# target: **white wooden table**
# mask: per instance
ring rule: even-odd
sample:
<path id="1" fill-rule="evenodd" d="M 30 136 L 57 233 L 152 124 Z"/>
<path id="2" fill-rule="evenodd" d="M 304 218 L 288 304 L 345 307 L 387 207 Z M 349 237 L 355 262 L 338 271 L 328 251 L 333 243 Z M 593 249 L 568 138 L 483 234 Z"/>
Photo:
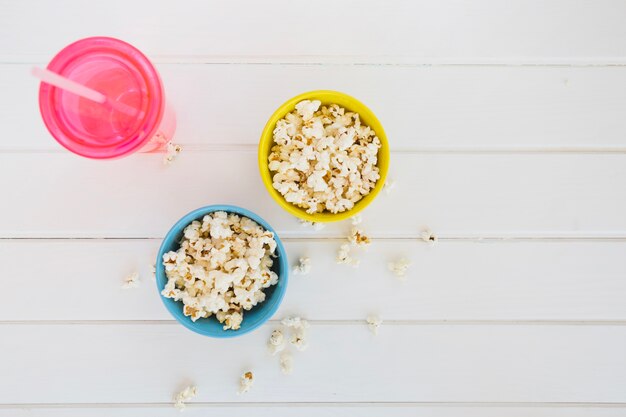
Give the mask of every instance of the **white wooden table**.
<path id="1" fill-rule="evenodd" d="M 199 393 L 185 415 L 274 416 L 626 416 L 626 1 L 516 0 L 297 1 L 289 0 L 194 1 L 114 0 L 99 2 L 72 0 L 40 1 L 0 0 L 0 283 L 0 416 L 175 416 L 171 396 L 189 382 L 198 386 Z M 371 107 L 385 125 L 392 148 L 391 176 L 398 181 L 393 194 L 380 196 L 364 213 L 364 227 L 375 239 L 358 270 L 334 264 L 334 254 L 349 225 L 339 224 L 317 232 L 303 228 L 272 201 L 257 176 L 256 143 L 267 117 L 287 98 L 311 89 L 335 89 L 354 95 Z M 159 242 L 174 221 L 192 209 L 211 203 L 235 203 L 257 212 L 279 230 L 292 261 L 307 253 L 313 260 L 312 276 L 292 277 L 284 303 L 272 322 L 252 334 L 231 340 L 213 340 L 189 332 L 172 320 L 160 301 L 149 273 Z M 28 74 L 32 64 L 43 65 L 67 43 L 91 35 L 116 36 L 137 46 L 156 62 L 179 118 L 176 140 L 185 150 L 171 167 L 162 166 L 160 155 L 140 154 L 107 163 L 82 159 L 61 149 L 45 130 L 37 109 L 37 82 Z M 294 312 L 312 321 L 310 350 L 296 355 L 294 375 L 284 377 L 265 349 L 265 340 L 280 318 Z M 406 282 L 397 281 L 386 269 L 387 261 L 402 254 L 414 261 Z M 245 396 L 236 396 L 238 376 L 250 368 L 257 374 L 254 388 Z M 364 318 L 378 312 L 385 321 L 377 338 L 368 332 Z M 139 289 L 121 290 L 121 280 L 137 269 L 143 278 Z M 439 235 L 439 244 L 432 248 L 417 238 L 426 225 Z"/>

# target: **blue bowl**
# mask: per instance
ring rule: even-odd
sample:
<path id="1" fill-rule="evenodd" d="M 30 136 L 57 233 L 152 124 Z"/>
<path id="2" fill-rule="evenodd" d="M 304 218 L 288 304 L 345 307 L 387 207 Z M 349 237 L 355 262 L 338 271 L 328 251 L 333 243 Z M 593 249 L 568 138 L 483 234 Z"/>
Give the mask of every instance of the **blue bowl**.
<path id="1" fill-rule="evenodd" d="M 288 281 L 288 262 L 286 252 L 278 236 L 272 227 L 264 220 L 254 213 L 239 207 L 228 205 L 211 205 L 194 210 L 183 217 L 172 227 L 165 237 L 157 255 L 156 270 L 156 282 L 160 297 L 167 309 L 177 321 L 187 328 L 202 335 L 219 338 L 228 338 L 243 335 L 259 327 L 273 316 L 277 310 L 284 296 Z M 215 211 L 223 211 L 250 218 L 267 230 L 273 232 L 277 245 L 277 256 L 271 269 L 279 276 L 277 284 L 265 289 L 266 300 L 248 311 L 244 311 L 244 317 L 239 330 L 223 330 L 222 326 L 214 316 L 207 318 L 201 318 L 194 322 L 188 317 L 183 314 L 183 303 L 160 295 L 167 281 L 167 279 L 162 261 L 165 253 L 179 249 L 185 227 L 195 220 L 201 221 L 204 216 Z"/>

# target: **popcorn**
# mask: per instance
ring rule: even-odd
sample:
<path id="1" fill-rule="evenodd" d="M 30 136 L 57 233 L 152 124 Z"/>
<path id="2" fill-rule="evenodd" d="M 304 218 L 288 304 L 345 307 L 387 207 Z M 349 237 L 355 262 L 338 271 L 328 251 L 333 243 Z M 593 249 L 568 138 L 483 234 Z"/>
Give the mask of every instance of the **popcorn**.
<path id="1" fill-rule="evenodd" d="M 349 219 L 351 219 L 351 223 L 354 227 L 355 226 L 359 224 L 362 223 L 362 218 L 361 214 L 356 214 Z"/>
<path id="2" fill-rule="evenodd" d="M 347 243 L 341 245 L 336 258 L 336 263 L 349 265 L 354 267 L 358 267 L 360 261 L 351 257 L 350 254 L 350 245 Z"/>
<path id="3" fill-rule="evenodd" d="M 240 378 L 238 394 L 243 394 L 248 392 L 252 386 L 254 381 L 254 377 L 252 371 L 247 371 L 249 372 L 244 373 Z"/>
<path id="4" fill-rule="evenodd" d="M 283 195 L 288 202 L 304 209 L 310 214 L 326 211 L 333 213 L 339 213 L 353 208 L 354 204 L 372 191 L 380 177 L 377 161 L 378 152 L 381 147 L 381 142 L 372 129 L 361 124 L 360 117 L 357 113 L 349 112 L 337 105 L 322 106 L 319 100 L 305 100 L 296 104 L 296 109 L 277 122 L 273 134 L 274 143 L 268 158 L 268 165 L 272 175 L 273 187 Z"/>
<path id="5" fill-rule="evenodd" d="M 244 312 L 265 300 L 264 290 L 278 282 L 278 275 L 271 270 L 277 244 L 272 233 L 264 229 L 253 220 L 224 212 L 215 212 L 205 216 L 201 221 L 194 221 L 185 228 L 179 249 L 163 254 L 163 263 L 168 280 L 161 295 L 183 303 L 183 313 L 194 321 L 214 315 L 223 326 L 224 330 L 238 330 L 244 318 Z"/>
<path id="6" fill-rule="evenodd" d="M 292 336 L 290 340 L 290 344 L 294 346 L 297 350 L 302 351 L 306 350 L 308 346 L 308 342 L 306 338 L 306 333 L 305 328 L 295 328 L 293 332 Z"/>
<path id="7" fill-rule="evenodd" d="M 304 121 L 310 120 L 313 116 L 315 112 L 320 108 L 321 102 L 318 100 L 308 101 L 310 100 L 305 100 L 296 104 L 295 108 L 299 116 L 301 116 Z"/>
<path id="8" fill-rule="evenodd" d="M 360 246 L 366 246 L 370 244 L 371 243 L 371 239 L 367 236 L 366 236 L 362 230 L 354 226 L 351 230 L 351 234 L 348 238 L 349 241 L 354 244 Z"/>
<path id="9" fill-rule="evenodd" d="M 123 280 L 122 287 L 124 289 L 137 288 L 139 285 L 139 276 L 138 272 L 134 272 L 130 274 Z"/>
<path id="10" fill-rule="evenodd" d="M 422 240 L 428 243 L 432 246 L 434 246 L 438 241 L 438 237 L 428 228 L 427 228 L 421 232 L 420 236 Z"/>
<path id="11" fill-rule="evenodd" d="M 396 185 L 396 181 L 394 179 L 388 178 L 383 187 L 383 189 L 387 195 L 391 194 Z"/>
<path id="12" fill-rule="evenodd" d="M 388 269 L 397 277 L 401 279 L 405 279 L 407 269 L 411 264 L 409 260 L 405 258 L 400 258 L 400 259 L 388 263 Z"/>
<path id="13" fill-rule="evenodd" d="M 176 395 L 174 399 L 174 407 L 182 411 L 186 408 L 185 402 L 189 401 L 194 398 L 197 394 L 197 388 L 194 386 L 188 386 L 183 390 Z"/>
<path id="14" fill-rule="evenodd" d="M 278 329 L 273 331 L 267 344 L 269 352 L 273 355 L 280 352 L 284 350 L 286 345 L 284 336 L 281 330 Z"/>
<path id="15" fill-rule="evenodd" d="M 309 327 L 309 323 L 305 320 L 304 320 L 299 317 L 296 316 L 292 317 L 287 317 L 280 322 L 286 327 L 292 329 L 292 336 L 290 339 L 290 344 L 294 346 L 298 351 L 304 351 L 308 347 L 308 343 L 306 339 L 307 333 L 306 331 Z"/>
<path id="16" fill-rule="evenodd" d="M 309 322 L 297 316 L 290 316 L 292 317 L 287 317 L 282 320 L 281 319 L 281 324 L 284 326 L 288 328 L 299 329 L 305 329 L 309 328 Z"/>
<path id="17" fill-rule="evenodd" d="M 306 275 L 310 273 L 311 269 L 311 262 L 310 258 L 306 257 L 301 257 L 298 264 L 294 266 L 293 271 L 294 274 Z"/>
<path id="18" fill-rule="evenodd" d="M 281 353 L 279 362 L 280 364 L 280 368 L 283 374 L 288 375 L 292 373 L 293 369 L 293 357 L 290 352 L 285 351 Z"/>
<path id="19" fill-rule="evenodd" d="M 285 317 L 281 322 L 284 328 L 292 330 L 289 340 L 289 345 L 300 351 L 304 351 L 308 347 L 307 332 L 309 325 L 307 321 L 297 316 Z M 280 351 L 279 363 L 281 370 L 284 374 L 290 374 L 293 369 L 293 358 L 286 345 L 283 330 L 274 330 L 272 333 L 268 342 L 268 350 L 273 356 Z"/>
<path id="20" fill-rule="evenodd" d="M 298 219 L 302 227 L 311 227 L 316 231 L 322 230 L 325 226 L 325 224 L 324 223 L 316 222 L 310 222 L 305 220 L 299 219 Z"/>
<path id="21" fill-rule="evenodd" d="M 369 330 L 375 335 L 379 334 L 378 333 L 378 330 L 381 324 L 382 324 L 382 320 L 378 316 L 374 315 L 369 315 L 366 320 L 368 325 Z"/>
<path id="22" fill-rule="evenodd" d="M 225 325 L 223 327 L 224 330 L 230 329 L 237 330 L 239 329 L 243 319 L 243 315 L 236 311 L 229 315 L 228 314 L 224 315 L 224 321 Z M 193 316 L 192 319 L 193 321 Z"/>
<path id="23" fill-rule="evenodd" d="M 168 142 L 166 149 L 166 154 L 163 160 L 164 164 L 169 165 L 170 165 L 182 150 L 182 146 Z"/>

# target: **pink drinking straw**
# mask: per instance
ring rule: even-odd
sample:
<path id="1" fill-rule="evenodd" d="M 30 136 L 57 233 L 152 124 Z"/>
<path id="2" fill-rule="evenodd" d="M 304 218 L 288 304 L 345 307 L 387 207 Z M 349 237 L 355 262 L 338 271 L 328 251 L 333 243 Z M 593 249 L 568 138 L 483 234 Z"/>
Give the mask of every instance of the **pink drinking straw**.
<path id="1" fill-rule="evenodd" d="M 134 116 L 138 114 L 138 109 L 129 106 L 123 103 L 111 100 L 101 93 L 64 77 L 56 73 L 49 70 L 37 67 L 33 67 L 31 73 L 43 82 L 89 100 L 99 103 L 109 105 L 114 109 L 130 116 Z"/>

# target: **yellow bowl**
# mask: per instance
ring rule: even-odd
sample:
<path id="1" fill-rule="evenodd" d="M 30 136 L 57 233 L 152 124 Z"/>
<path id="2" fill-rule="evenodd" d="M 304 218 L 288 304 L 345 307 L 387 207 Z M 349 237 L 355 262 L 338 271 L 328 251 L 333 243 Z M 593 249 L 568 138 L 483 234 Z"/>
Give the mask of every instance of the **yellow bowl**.
<path id="1" fill-rule="evenodd" d="M 289 213 L 301 219 L 313 222 L 330 222 L 344 220 L 360 212 L 372 202 L 384 186 L 387 174 L 390 159 L 388 142 L 383 127 L 372 111 L 359 101 L 349 95 L 335 91 L 323 90 L 318 90 L 301 94 L 292 98 L 279 107 L 268 121 L 262 133 L 258 149 L 258 160 L 261 177 L 266 188 L 274 200 Z M 277 122 L 295 109 L 295 105 L 301 101 L 306 100 L 320 100 L 323 105 L 337 104 L 349 111 L 358 113 L 363 124 L 373 129 L 380 140 L 381 146 L 378 152 L 377 163 L 380 174 L 380 178 L 371 192 L 356 203 L 352 209 L 335 214 L 327 212 L 308 214 L 306 210 L 286 201 L 283 196 L 272 186 L 272 175 L 268 166 L 268 159 L 273 143 L 273 131 Z"/>

